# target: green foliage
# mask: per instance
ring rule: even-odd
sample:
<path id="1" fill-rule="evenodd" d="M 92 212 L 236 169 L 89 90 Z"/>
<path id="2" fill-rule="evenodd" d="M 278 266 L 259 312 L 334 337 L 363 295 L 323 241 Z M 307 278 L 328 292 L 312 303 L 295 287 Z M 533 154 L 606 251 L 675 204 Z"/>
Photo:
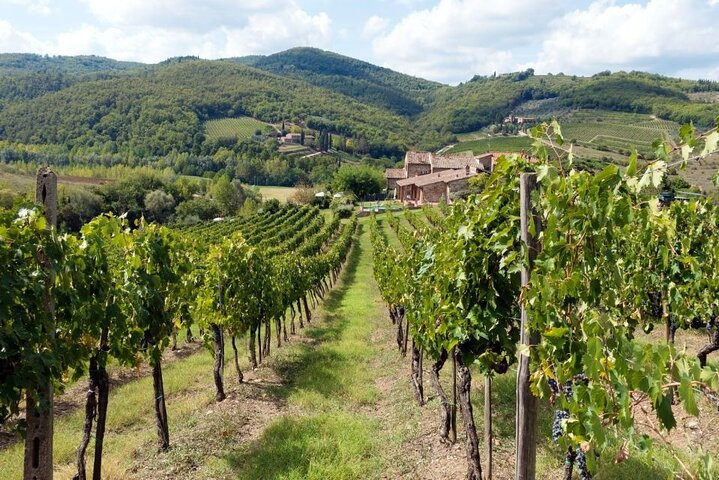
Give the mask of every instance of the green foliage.
<path id="1" fill-rule="evenodd" d="M 147 220 L 162 223 L 166 222 L 173 213 L 175 205 L 175 201 L 172 195 L 161 190 L 153 190 L 145 195 L 144 200 L 144 211 L 146 212 Z"/>
<path id="2" fill-rule="evenodd" d="M 48 95 L 44 95 L 20 104 L 11 104 L 0 113 L 0 138 L 29 143 L 61 144 L 68 149 L 110 153 L 119 151 L 141 157 L 167 154 L 174 150 L 199 153 L 205 144 L 203 121 L 245 115 L 267 122 L 273 122 L 302 115 L 310 128 L 330 130 L 347 135 L 368 138 L 376 152 L 397 152 L 409 126 L 405 119 L 387 111 L 305 83 L 229 62 L 196 60 L 167 64 L 132 76 L 82 82 Z"/>
<path id="3" fill-rule="evenodd" d="M 222 214 L 227 215 L 234 215 L 242 206 L 246 197 L 244 189 L 239 181 L 231 181 L 225 176 L 221 176 L 212 187 L 211 193 L 213 198 L 217 203 Z"/>
<path id="4" fill-rule="evenodd" d="M 639 169 L 635 152 L 624 173 L 614 164 L 595 174 L 573 169 L 571 152 L 555 159 L 555 148 L 564 143 L 560 125 L 556 122 L 533 127 L 535 165 L 524 164 L 520 158 L 500 158 L 486 181 L 475 186 L 481 192 L 454 204 L 446 217 L 432 216 L 431 227 L 410 213 L 406 217 L 412 229 L 402 226 L 394 216 L 387 217 L 402 246 L 402 253 L 389 246 L 373 223 L 376 279 L 387 303 L 404 307 L 413 338 L 433 357 L 457 347 L 465 360 L 476 362 L 484 373 L 502 369 L 519 354 L 530 355 L 533 394 L 547 398 L 569 413 L 560 442 L 563 447 L 581 447 L 587 454 L 590 469 L 596 466 L 594 454 L 616 445 L 618 439 L 631 447 L 647 449 L 648 439 L 635 431 L 634 418 L 637 398 L 647 398 L 660 425 L 667 430 L 675 427 L 678 404 L 690 415 L 698 415 L 696 396 L 702 391 L 719 389 L 719 373 L 714 366 L 702 367 L 699 359 L 666 344 L 648 344 L 634 340 L 639 328 L 674 318 L 680 327 L 695 319 L 716 318 L 718 248 L 714 247 L 719 231 L 719 210 L 704 198 L 659 209 L 657 200 L 647 198 L 646 192 L 661 186 L 667 166 L 666 159 L 674 152 L 682 152 L 686 162 L 696 151 L 706 153 L 716 148 L 709 132 L 699 135 L 691 125 L 681 129 L 682 145 L 673 147 L 658 141 L 655 146 L 660 159 Z M 534 261 L 528 286 L 521 290 L 518 273 L 529 261 L 528 246 L 519 240 L 519 173 L 535 171 L 540 185 L 530 201 L 541 221 L 541 231 L 530 221 L 529 234 L 541 239 L 541 248 Z M 540 334 L 537 344 L 517 346 L 518 304 L 526 308 L 530 329 Z M 549 379 L 573 387 L 570 393 L 554 397 L 548 386 Z M 661 299 L 658 316 L 649 294 Z"/>
<path id="5" fill-rule="evenodd" d="M 350 192 L 359 199 L 363 198 L 367 196 L 379 194 L 386 185 L 386 181 L 382 172 L 372 167 L 364 165 L 357 166 L 343 165 L 336 173 L 334 179 L 334 186 L 335 190 L 345 192 Z"/>
<path id="6" fill-rule="evenodd" d="M 207 221 L 218 216 L 220 212 L 220 209 L 218 205 L 214 200 L 207 198 L 192 198 L 194 199 L 187 200 L 177 205 L 175 212 L 175 216 L 178 221 L 182 222 L 189 217 L 196 217 L 198 221 Z"/>

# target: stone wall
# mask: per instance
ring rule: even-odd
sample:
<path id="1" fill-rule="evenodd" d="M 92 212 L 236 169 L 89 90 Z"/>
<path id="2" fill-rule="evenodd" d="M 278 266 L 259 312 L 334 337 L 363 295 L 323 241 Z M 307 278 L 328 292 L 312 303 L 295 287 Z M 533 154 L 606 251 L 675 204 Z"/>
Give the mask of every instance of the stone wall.
<path id="1" fill-rule="evenodd" d="M 439 203 L 443 197 L 446 197 L 447 191 L 447 185 L 443 182 L 438 182 L 421 187 L 422 192 L 421 201 L 423 203 Z"/>
<path id="2" fill-rule="evenodd" d="M 427 164 L 409 164 L 406 166 L 407 172 L 407 178 L 421 175 L 425 175 L 431 173 L 431 165 Z"/>

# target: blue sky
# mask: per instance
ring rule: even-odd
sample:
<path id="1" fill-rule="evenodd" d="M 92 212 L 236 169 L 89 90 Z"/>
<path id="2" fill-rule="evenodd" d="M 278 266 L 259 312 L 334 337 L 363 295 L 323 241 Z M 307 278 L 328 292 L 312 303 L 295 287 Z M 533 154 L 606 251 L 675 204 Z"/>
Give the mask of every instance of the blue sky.
<path id="1" fill-rule="evenodd" d="M 467 80 L 474 75 L 533 68 L 539 73 L 591 74 L 604 70 L 644 70 L 689 78 L 719 79 L 719 0 L 579 0 L 373 0 L 359 1 L 299 0 L 0 0 L 0 52 L 30 52 L 54 55 L 95 54 L 123 60 L 156 62 L 171 56 L 190 55 L 212 58 L 272 53 L 296 46 L 313 46 L 352 56 L 403 72 L 451 84 Z"/>

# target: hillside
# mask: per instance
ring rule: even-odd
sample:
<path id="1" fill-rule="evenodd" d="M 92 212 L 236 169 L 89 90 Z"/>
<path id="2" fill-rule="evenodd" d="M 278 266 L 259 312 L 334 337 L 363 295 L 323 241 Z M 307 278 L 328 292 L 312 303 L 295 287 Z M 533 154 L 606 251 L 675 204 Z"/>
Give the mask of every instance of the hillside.
<path id="1" fill-rule="evenodd" d="M 0 53 L 0 111 L 7 104 L 30 99 L 67 88 L 77 83 L 116 76 L 138 71 L 143 68 L 148 68 L 144 64 L 133 62 L 124 62 L 96 56 L 57 56 L 53 57 L 29 54 Z"/>
<path id="2" fill-rule="evenodd" d="M 700 126 L 706 127 L 714 124 L 719 112 L 719 105 L 692 94 L 702 92 L 719 92 L 719 82 L 680 80 L 657 75 L 634 72 L 602 73 L 589 77 L 582 77 L 562 75 L 534 75 L 531 70 L 495 77 L 477 77 L 456 87 L 446 87 L 438 91 L 432 108 L 422 116 L 421 122 L 424 129 L 438 129 L 453 133 L 470 132 L 501 121 L 509 114 L 522 109 L 525 104 L 553 98 L 553 108 L 542 112 L 544 117 L 550 118 L 566 111 L 579 108 L 650 114 L 662 119 L 682 123 L 691 121 Z"/>
<path id="3" fill-rule="evenodd" d="M 249 117 L 268 123 L 287 121 L 314 130 L 326 130 L 368 147 L 361 150 L 375 156 L 400 156 L 407 148 L 436 149 L 457 141 L 457 137 L 502 122 L 507 115 L 521 112 L 544 119 L 567 118 L 578 139 L 589 147 L 619 148 L 610 126 L 597 125 L 601 120 L 591 119 L 593 111 L 600 117 L 615 113 L 643 115 L 642 122 L 655 120 L 663 127 L 693 121 L 700 129 L 711 126 L 719 114 L 719 82 L 681 80 L 640 72 L 600 73 L 590 77 L 562 75 L 535 75 L 532 70 L 490 77 L 477 76 L 457 86 L 448 86 L 403 74 L 362 61 L 316 49 L 298 48 L 267 56 L 254 56 L 222 60 L 202 60 L 195 57 L 176 57 L 154 65 L 115 61 L 100 57 L 45 57 L 37 55 L 0 54 L 0 139 L 23 143 L 62 145 L 70 155 L 122 153 L 145 159 L 175 151 L 211 155 L 224 145 L 204 128 L 208 121 Z M 626 139 L 641 139 L 640 149 L 647 151 L 652 143 L 637 130 Z M 630 116 L 618 123 L 633 126 Z M 591 129 L 582 131 L 585 120 L 593 124 Z M 642 132 L 649 134 L 654 127 L 648 123 Z M 623 142 L 620 149 L 627 150 L 630 144 Z"/>
<path id="4" fill-rule="evenodd" d="M 141 157 L 165 154 L 173 150 L 198 151 L 205 140 L 201 123 L 207 120 L 245 115 L 267 122 L 276 122 L 285 119 L 302 119 L 309 128 L 325 129 L 366 140 L 377 155 L 401 151 L 409 129 L 409 123 L 403 118 L 388 111 L 297 80 L 289 79 L 247 66 L 222 61 L 188 60 L 165 65 L 131 76 L 84 82 L 26 101 L 11 103 L 0 114 L 0 138 L 25 143 L 63 144 L 70 149 L 80 148 L 103 152 L 127 151 Z"/>
<path id="5" fill-rule="evenodd" d="M 388 109 L 400 115 L 418 115 L 430 104 L 433 92 L 440 88 L 441 84 L 403 74 L 365 62 L 348 57 L 314 48 L 296 48 L 267 56 L 253 56 L 232 60 L 284 76 L 300 79 L 312 84 L 346 95 L 360 101 Z"/>

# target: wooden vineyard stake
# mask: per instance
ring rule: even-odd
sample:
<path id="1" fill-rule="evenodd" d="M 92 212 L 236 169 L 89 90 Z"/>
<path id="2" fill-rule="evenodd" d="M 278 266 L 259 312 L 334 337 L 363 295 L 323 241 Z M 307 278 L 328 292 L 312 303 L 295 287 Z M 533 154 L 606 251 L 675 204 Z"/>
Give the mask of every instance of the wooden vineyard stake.
<path id="1" fill-rule="evenodd" d="M 530 331 L 526 308 L 522 304 L 521 313 L 521 347 L 518 360 L 517 384 L 516 439 L 516 461 L 515 480 L 534 480 L 536 475 L 536 450 L 537 400 L 530 390 L 530 354 L 527 348 L 537 344 L 539 340 L 538 332 Z M 531 199 L 532 192 L 537 189 L 537 178 L 535 173 L 523 173 L 520 178 L 520 208 L 521 240 L 527 245 L 529 253 L 529 264 L 522 266 L 521 275 L 522 290 L 529 284 L 532 265 L 537 254 L 541 247 L 538 240 L 541 227 L 540 218 L 532 208 Z M 530 234 L 530 221 L 534 221 L 534 235 Z"/>
<path id="2" fill-rule="evenodd" d="M 27 428 L 24 463 L 24 480 L 51 480 L 53 476 L 53 382 L 49 380 L 40 392 L 37 401 L 28 395 L 26 412 Z M 36 202 L 43 205 L 48 228 L 57 228 L 57 175 L 48 167 L 43 167 L 38 170 L 36 182 Z M 45 327 L 45 332 L 50 336 L 54 335 L 54 319 L 55 307 L 54 302 L 49 293 L 50 284 L 53 278 L 49 277 L 46 283 L 45 307 L 48 312 L 48 323 Z"/>

